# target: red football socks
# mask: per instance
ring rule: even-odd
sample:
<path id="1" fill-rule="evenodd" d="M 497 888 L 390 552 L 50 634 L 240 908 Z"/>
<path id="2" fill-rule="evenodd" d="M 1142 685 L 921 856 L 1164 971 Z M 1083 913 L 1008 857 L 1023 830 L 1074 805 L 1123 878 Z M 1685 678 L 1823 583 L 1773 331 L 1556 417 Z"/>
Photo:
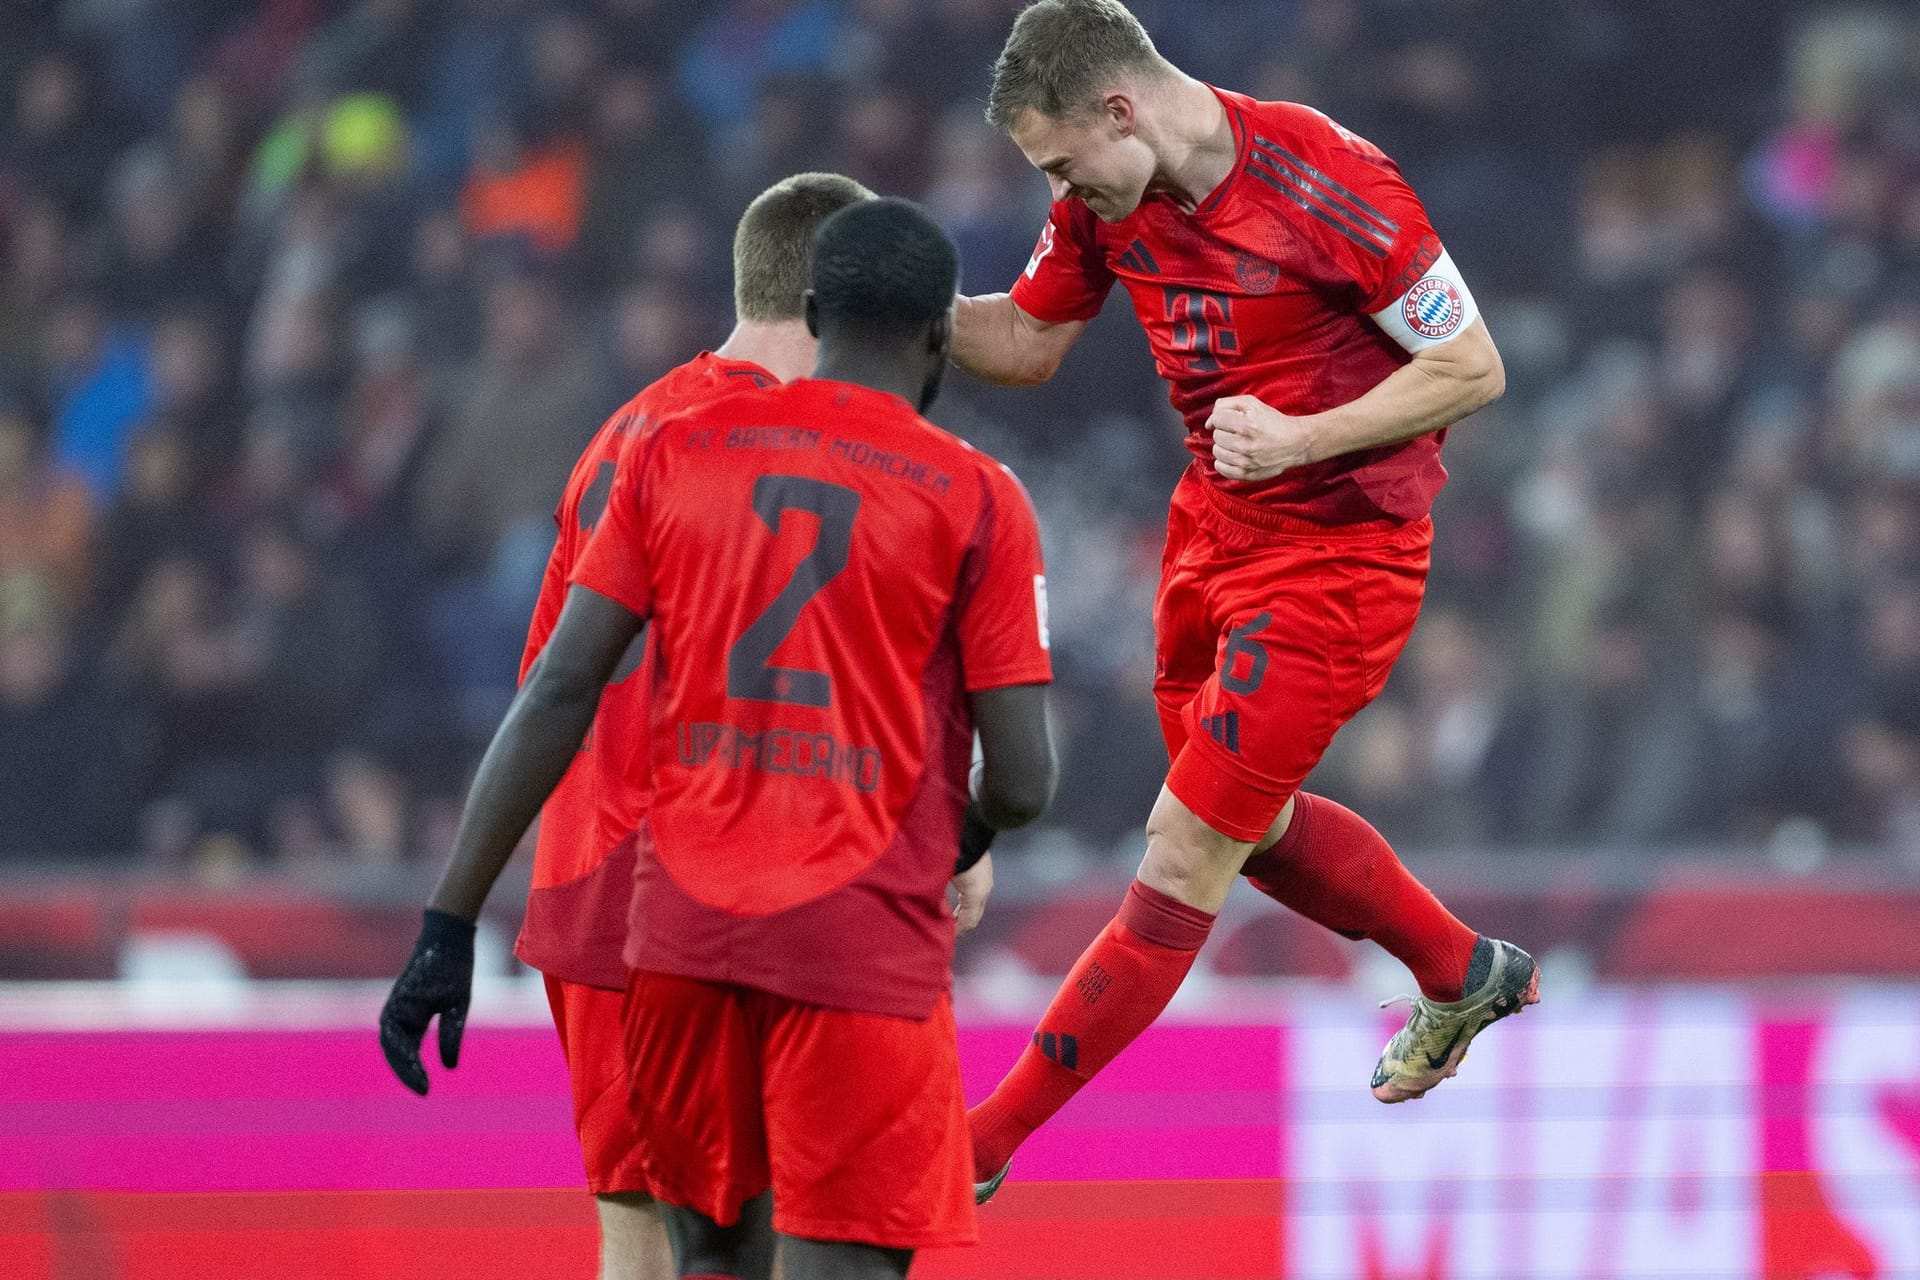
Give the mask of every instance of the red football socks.
<path id="1" fill-rule="evenodd" d="M 1213 924 L 1214 915 L 1189 906 L 1136 880 L 1130 887 L 1116 917 L 1078 960 L 1015 1066 L 987 1099 L 969 1111 L 977 1182 L 990 1178 L 1004 1166 L 1018 1146 L 1156 1019 L 1184 979 Z"/>
<path id="2" fill-rule="evenodd" d="M 1320 925 L 1353 938 L 1370 938 L 1408 966 L 1426 998 L 1442 1002 L 1460 999 L 1477 934 L 1457 920 L 1403 865 L 1383 837 L 1365 820 L 1334 801 L 1302 792 L 1295 795 L 1295 811 L 1287 832 L 1274 846 L 1249 860 L 1244 874 L 1261 892 Z"/>

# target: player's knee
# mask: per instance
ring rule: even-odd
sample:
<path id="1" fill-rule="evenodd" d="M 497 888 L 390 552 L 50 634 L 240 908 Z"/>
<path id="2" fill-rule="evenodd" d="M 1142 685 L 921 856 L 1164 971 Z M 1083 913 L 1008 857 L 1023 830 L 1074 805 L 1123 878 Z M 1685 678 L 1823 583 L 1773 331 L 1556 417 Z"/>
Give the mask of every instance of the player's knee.
<path id="1" fill-rule="evenodd" d="M 1147 852 L 1139 876 L 1146 884 L 1187 904 L 1206 910 L 1218 909 L 1246 857 L 1248 844 L 1215 830 L 1165 788 L 1147 823 Z"/>
<path id="2" fill-rule="evenodd" d="M 609 1191 L 593 1197 L 600 1219 L 600 1280 L 656 1280 L 673 1274 L 673 1251 L 667 1240 L 667 1230 L 652 1196 L 642 1191 Z"/>
<path id="3" fill-rule="evenodd" d="M 652 1197 L 642 1193 L 604 1193 L 596 1197 L 601 1235 L 600 1280 L 663 1280 L 674 1273 L 673 1258 L 665 1227 Z"/>
<path id="4" fill-rule="evenodd" d="M 647 1192 L 602 1192 L 595 1197 L 598 1215 L 603 1231 L 623 1236 L 661 1234 L 664 1238 L 664 1231 L 657 1202 Z"/>
<path id="5" fill-rule="evenodd" d="M 1298 794 L 1289 798 L 1260 841 L 1255 843 L 1249 861 L 1253 858 L 1270 851 L 1281 842 L 1289 829 L 1295 814 L 1298 798 Z"/>

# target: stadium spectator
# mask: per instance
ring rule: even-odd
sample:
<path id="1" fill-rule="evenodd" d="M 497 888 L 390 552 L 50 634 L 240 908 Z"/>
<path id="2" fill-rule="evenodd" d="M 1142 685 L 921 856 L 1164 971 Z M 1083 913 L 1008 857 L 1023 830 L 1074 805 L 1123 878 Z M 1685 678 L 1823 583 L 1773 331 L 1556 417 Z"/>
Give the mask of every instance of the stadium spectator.
<path id="1" fill-rule="evenodd" d="M 33 580 L 52 593 L 70 610 L 86 599 L 94 510 L 84 482 L 47 464 L 37 427 L 15 406 L 0 404 L 0 583 L 17 576 Z"/>
<path id="2" fill-rule="evenodd" d="M 710 128 L 725 130 L 740 123 L 750 114 L 759 88 L 771 75 L 804 73 L 825 74 L 833 68 L 844 34 L 835 6 L 819 0 L 743 0 L 715 8 L 684 45 L 678 64 L 678 86 L 683 96 L 699 111 Z"/>
<path id="3" fill-rule="evenodd" d="M 0 778 L 0 858 L 44 857 L 50 854 L 96 856 L 120 853 L 127 814 L 119 727 L 106 698 L 75 669 L 71 640 L 53 602 L 29 577 L 0 578 Z"/>
<path id="4" fill-rule="evenodd" d="M 43 394 L 52 406 L 56 462 L 81 474 L 98 501 L 111 501 L 120 486 L 124 450 L 129 433 L 147 412 L 151 402 L 150 367 L 144 334 L 112 323 L 100 298 L 88 293 L 73 293 L 56 303 L 48 316 L 43 349 Z"/>
<path id="5" fill-rule="evenodd" d="M 434 36 L 428 6 L 418 0 L 356 0 L 308 39 L 297 58 L 294 74 L 295 92 L 315 98 L 359 92 L 373 92 L 410 105 L 418 99 L 422 84 L 417 58 Z"/>
<path id="6" fill-rule="evenodd" d="M 1703 767 L 1697 733 L 1671 653 L 1654 620 L 1624 605 L 1598 617 L 1580 660 L 1564 678 L 1536 692 L 1534 703 L 1521 709 L 1511 730 L 1519 737 L 1518 758 L 1524 762 L 1511 834 L 1524 841 L 1552 845 L 1587 842 L 1623 847 L 1673 840 L 1682 834 L 1692 787 Z"/>
<path id="7" fill-rule="evenodd" d="M 639 69 L 623 69 L 610 74 L 601 86 L 594 108 L 593 144 L 588 161 L 580 250 L 580 280 L 587 289 L 596 290 L 629 278 L 639 257 L 638 230 L 660 204 L 699 189 L 706 159 L 689 114 L 672 110 L 660 80 Z"/>
<path id="8" fill-rule="evenodd" d="M 195 222 L 188 194 L 163 155 L 156 150 L 132 152 L 118 169 L 110 198 L 112 229 L 106 276 L 108 301 L 123 314 L 149 319 L 162 310 L 207 301 L 224 283 L 218 240 Z"/>
<path id="9" fill-rule="evenodd" d="M 523 243 L 535 254 L 548 257 L 572 248 L 580 233 L 586 157 L 578 140 L 565 134 L 547 133 L 523 121 L 498 119 L 481 132 L 474 166 L 462 191 L 461 204 L 466 233 L 478 242 L 497 240 Z"/>
<path id="10" fill-rule="evenodd" d="M 167 430 L 147 430 L 136 436 L 129 447 L 128 480 L 120 501 L 107 512 L 95 542 L 96 611 L 110 621 L 118 619 L 134 604 L 157 564 L 171 556 L 191 557 L 197 552 L 201 523 L 192 506 L 194 488 L 189 449 L 180 437 Z"/>
<path id="11" fill-rule="evenodd" d="M 70 218 L 95 216 L 99 210 L 101 187 L 117 138 L 103 104 L 79 59 L 70 52 L 57 50 L 42 54 L 22 71 L 14 95 L 14 126 L 5 151 L 8 167 L 21 187 L 45 199 Z"/>
<path id="12" fill-rule="evenodd" d="M 484 344 L 480 357 L 421 464 L 416 503 L 417 528 L 428 554 L 449 571 L 432 604 L 438 654 L 455 689 L 478 699 L 471 710 L 482 721 L 492 718 L 513 688 L 524 631 L 552 535 L 552 511 L 569 470 L 592 425 L 608 407 L 589 347 L 572 332 L 551 280 L 525 273 L 504 275 L 486 287 Z"/>
<path id="13" fill-rule="evenodd" d="M 11 242 L 0 259 L 5 275 L 0 277 L 0 384 L 16 391 L 33 385 L 37 366 L 42 322 L 52 300 L 73 274 L 76 255 L 75 229 L 53 204 L 24 191 L 11 227 Z"/>
<path id="14" fill-rule="evenodd" d="M 1490 813 L 1511 785 L 1511 744 L 1503 735 L 1509 724 L 1509 695 L 1490 656 L 1494 648 L 1488 630 L 1463 612 L 1440 607 L 1428 611 L 1410 643 L 1407 657 L 1413 677 L 1406 719 L 1413 741 L 1407 776 L 1416 790 L 1418 820 L 1409 833 L 1419 844 L 1452 848 L 1479 847 L 1497 834 Z"/>

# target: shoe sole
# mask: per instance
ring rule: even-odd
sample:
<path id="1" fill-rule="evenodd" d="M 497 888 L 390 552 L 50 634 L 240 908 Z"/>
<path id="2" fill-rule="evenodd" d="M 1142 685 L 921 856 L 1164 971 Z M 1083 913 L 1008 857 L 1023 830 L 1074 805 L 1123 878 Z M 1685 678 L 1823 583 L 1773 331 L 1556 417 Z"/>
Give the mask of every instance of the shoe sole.
<path id="1" fill-rule="evenodd" d="M 1391 1082 L 1373 1087 L 1372 1092 L 1377 1101 L 1390 1105 L 1419 1099 L 1442 1082 L 1455 1076 L 1474 1038 L 1497 1021 L 1523 1012 L 1525 1008 L 1539 1002 L 1539 965 L 1534 961 L 1525 986 L 1516 992 L 1497 995 L 1487 1004 L 1492 1014 L 1468 1035 L 1463 1036 L 1450 1055 L 1444 1070 L 1423 1087 L 1412 1089 Z"/>
<path id="2" fill-rule="evenodd" d="M 975 1206 L 983 1206 L 991 1200 L 1010 1173 L 1011 1158 L 996 1175 L 986 1181 L 974 1183 Z"/>

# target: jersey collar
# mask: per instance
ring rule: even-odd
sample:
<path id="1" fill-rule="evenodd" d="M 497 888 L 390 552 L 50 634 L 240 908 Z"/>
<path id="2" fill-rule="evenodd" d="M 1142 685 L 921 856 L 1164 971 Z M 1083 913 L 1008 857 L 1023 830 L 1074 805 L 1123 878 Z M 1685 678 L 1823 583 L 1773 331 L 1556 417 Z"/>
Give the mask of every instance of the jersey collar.
<path id="1" fill-rule="evenodd" d="M 779 378 L 756 362 L 721 357 L 711 350 L 702 350 L 694 362 L 706 365 L 721 377 L 745 379 L 764 387 L 779 385 Z"/>
<path id="2" fill-rule="evenodd" d="M 1205 217 L 1214 211 L 1237 182 L 1245 168 L 1250 148 L 1252 130 L 1248 127 L 1242 109 L 1229 96 L 1227 92 L 1210 83 L 1206 86 L 1213 92 L 1226 112 L 1235 143 L 1235 158 L 1233 166 L 1217 186 L 1196 208 L 1193 217 Z"/>

